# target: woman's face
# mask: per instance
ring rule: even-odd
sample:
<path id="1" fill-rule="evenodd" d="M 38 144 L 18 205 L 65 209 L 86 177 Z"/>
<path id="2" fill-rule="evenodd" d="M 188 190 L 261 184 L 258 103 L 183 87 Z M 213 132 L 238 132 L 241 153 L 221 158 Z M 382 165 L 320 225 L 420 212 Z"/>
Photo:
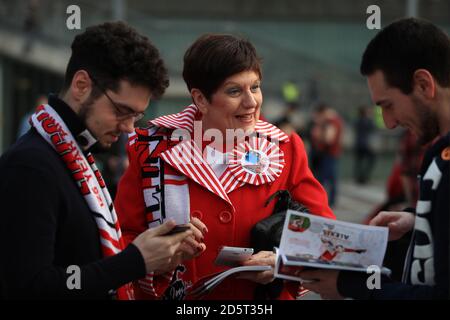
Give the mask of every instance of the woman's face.
<path id="1" fill-rule="evenodd" d="M 214 128 L 220 130 L 225 137 L 226 129 L 240 129 L 253 131 L 260 115 L 260 110 L 263 99 L 260 86 L 261 82 L 258 74 L 253 71 L 249 70 L 229 76 L 211 97 L 210 102 L 204 100 L 204 104 L 200 109 L 203 115 L 202 120 L 204 130 Z"/>

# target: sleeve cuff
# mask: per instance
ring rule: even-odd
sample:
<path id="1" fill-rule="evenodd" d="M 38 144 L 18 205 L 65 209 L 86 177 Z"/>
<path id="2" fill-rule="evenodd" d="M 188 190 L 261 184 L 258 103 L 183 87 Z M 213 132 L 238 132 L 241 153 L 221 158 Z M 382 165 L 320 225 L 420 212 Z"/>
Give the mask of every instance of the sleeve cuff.
<path id="1" fill-rule="evenodd" d="M 367 284 L 368 275 L 364 273 L 360 272 L 340 271 L 338 276 L 337 283 L 337 288 L 340 294 L 345 297 L 362 300 L 367 300 L 371 298 L 371 290 L 368 289 Z"/>
<path id="2" fill-rule="evenodd" d="M 142 256 L 140 252 L 136 246 L 130 243 L 123 251 L 116 255 L 108 258 L 112 260 L 107 266 L 110 276 L 112 283 L 112 288 L 117 288 L 122 286 L 127 283 L 131 282 L 140 278 L 144 277 L 146 272 L 145 268 L 145 264 Z"/>

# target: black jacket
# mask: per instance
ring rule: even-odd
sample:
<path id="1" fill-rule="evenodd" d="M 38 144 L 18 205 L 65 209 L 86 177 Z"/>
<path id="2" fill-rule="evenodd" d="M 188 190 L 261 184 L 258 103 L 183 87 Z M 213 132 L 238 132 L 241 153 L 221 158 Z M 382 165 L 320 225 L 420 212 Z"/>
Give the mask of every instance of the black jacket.
<path id="1" fill-rule="evenodd" d="M 404 283 L 394 282 L 385 277 L 382 278 L 380 289 L 368 290 L 366 285 L 367 275 L 353 272 L 340 272 L 338 279 L 338 290 L 342 295 L 359 299 L 448 299 L 449 295 L 449 236 L 450 226 L 449 222 L 450 212 L 450 162 L 448 158 L 450 151 L 450 132 L 445 136 L 439 139 L 426 153 L 423 161 L 419 183 L 420 191 L 419 204 L 416 209 L 416 221 L 413 239 L 405 265 Z"/>
<path id="2" fill-rule="evenodd" d="M 145 266 L 141 254 L 134 245 L 130 245 L 118 255 L 107 258 L 103 258 L 100 246 L 98 229 L 88 206 L 59 156 L 49 144 L 33 128 L 17 141 L 0 159 L 0 298 L 109 298 L 108 292 L 145 275 Z M 49 103 L 64 120 L 75 137 L 85 129 L 76 114 L 62 101 L 51 95 Z M 81 268 L 81 289 L 68 289 L 67 278 L 75 273 L 67 271 L 67 267 L 75 264 Z"/>

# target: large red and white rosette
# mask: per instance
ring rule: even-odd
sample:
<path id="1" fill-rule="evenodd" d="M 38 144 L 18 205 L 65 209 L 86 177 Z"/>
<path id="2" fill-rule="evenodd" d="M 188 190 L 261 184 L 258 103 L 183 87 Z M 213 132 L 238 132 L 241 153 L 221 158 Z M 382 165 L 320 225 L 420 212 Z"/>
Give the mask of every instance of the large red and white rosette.
<path id="1" fill-rule="evenodd" d="M 281 175 L 285 162 L 284 154 L 280 149 L 277 144 L 269 141 L 264 137 L 251 136 L 247 141 L 241 143 L 234 149 L 229 158 L 229 169 L 236 179 L 243 182 L 255 185 L 259 185 L 271 182 Z"/>

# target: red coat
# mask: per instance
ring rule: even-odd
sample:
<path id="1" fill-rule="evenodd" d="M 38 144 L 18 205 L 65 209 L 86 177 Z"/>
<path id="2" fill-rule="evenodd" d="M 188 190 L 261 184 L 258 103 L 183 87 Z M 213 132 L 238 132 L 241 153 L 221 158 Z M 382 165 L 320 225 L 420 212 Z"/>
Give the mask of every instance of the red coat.
<path id="1" fill-rule="evenodd" d="M 182 112 L 171 116 L 168 123 L 165 116 L 152 121 L 153 126 L 148 129 L 137 129 L 136 134 L 130 137 L 128 149 L 130 165 L 119 184 L 115 203 L 125 240 L 128 244 L 140 233 L 151 227 L 160 223 L 159 219 L 164 215 L 164 210 L 169 214 L 182 210 L 188 210 L 187 214 L 200 219 L 210 230 L 205 236 L 206 251 L 196 259 L 186 262 L 170 275 L 154 277 L 150 275 L 135 288 L 137 298 L 156 298 L 162 296 L 173 276 L 172 292 L 177 292 L 183 296 L 183 292 L 201 278 L 225 269 L 213 264 L 220 246 L 250 247 L 250 229 L 259 221 L 269 216 L 274 208 L 274 202 L 264 207 L 269 196 L 281 189 L 289 190 L 293 198 L 305 205 L 311 212 L 326 217 L 335 218 L 327 203 L 327 196 L 324 189 L 313 176 L 308 166 L 304 145 L 297 133 L 289 137 L 272 125 L 259 120 L 255 131 L 272 138 L 277 138 L 284 164 L 279 172 L 259 181 L 244 182 L 246 177 L 230 174 L 227 169 L 220 180 L 210 175 L 212 171 L 205 162 L 188 166 L 177 166 L 175 152 L 180 145 L 167 140 L 174 128 L 181 127 L 190 130 L 197 110 L 195 106 L 190 106 Z M 252 299 L 256 284 L 247 280 L 227 279 L 210 293 L 205 299 Z M 291 283 L 292 290 L 284 290 L 280 298 L 285 299 L 293 299 L 299 283 Z M 184 123 L 174 124 L 174 119 L 186 118 L 186 114 L 191 115 L 188 125 Z M 176 193 L 184 190 L 185 194 L 179 193 L 174 202 L 173 189 Z M 212 185 L 204 181 L 215 181 Z"/>

